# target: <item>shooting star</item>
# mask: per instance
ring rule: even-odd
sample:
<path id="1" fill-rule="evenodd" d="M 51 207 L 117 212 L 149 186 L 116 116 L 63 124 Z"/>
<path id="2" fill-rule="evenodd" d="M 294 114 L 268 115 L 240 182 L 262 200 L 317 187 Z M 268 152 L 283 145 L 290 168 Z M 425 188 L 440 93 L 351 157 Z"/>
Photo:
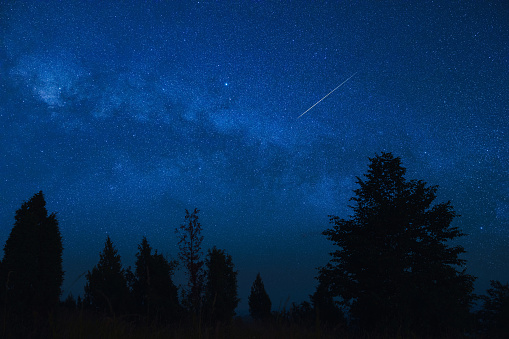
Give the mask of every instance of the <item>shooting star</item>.
<path id="1" fill-rule="evenodd" d="M 313 108 L 319 103 L 322 101 L 335 91 L 349 80 L 358 73 L 356 72 L 353 74 L 339 85 L 322 98 L 317 102 L 309 108 L 296 119 L 298 119 L 301 117 Z"/>

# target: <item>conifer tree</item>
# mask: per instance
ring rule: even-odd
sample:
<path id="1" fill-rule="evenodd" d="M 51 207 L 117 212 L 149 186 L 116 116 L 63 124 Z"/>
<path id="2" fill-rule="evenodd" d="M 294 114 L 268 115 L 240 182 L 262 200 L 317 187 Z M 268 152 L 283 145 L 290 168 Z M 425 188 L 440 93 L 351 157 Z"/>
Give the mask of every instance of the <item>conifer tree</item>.
<path id="1" fill-rule="evenodd" d="M 266 291 L 265 290 L 263 282 L 261 278 L 260 273 L 258 273 L 254 282 L 251 288 L 251 292 L 248 298 L 249 310 L 250 314 L 253 319 L 267 319 L 271 317 L 271 301 Z"/>
<path id="2" fill-rule="evenodd" d="M 126 312 L 129 306 L 130 296 L 126 276 L 126 272 L 122 267 L 121 258 L 108 235 L 107 237 L 104 248 L 100 255 L 100 259 L 97 265 L 90 271 L 86 274 L 85 297 L 86 303 L 91 305 L 93 309 L 102 312 L 113 314 L 122 313 Z"/>
<path id="3" fill-rule="evenodd" d="M 463 267 L 466 261 L 457 257 L 465 251 L 461 245 L 451 246 L 446 243 L 464 234 L 450 223 L 457 216 L 449 202 L 432 205 L 436 197 L 437 186 L 428 187 L 424 181 L 405 180 L 406 169 L 401 166 L 401 160 L 390 153 L 383 153 L 371 159 L 365 179 L 357 178 L 359 188 L 354 191 L 353 215 L 348 219 L 331 216 L 332 227 L 322 233 L 337 246 L 330 262 L 320 270 L 319 280 L 332 291 L 334 296 L 340 298 L 349 311 L 354 323 L 365 329 L 391 331 L 406 331 L 428 335 L 440 335 L 445 332 L 462 331 L 469 321 L 469 308 L 472 302 L 473 277 L 465 273 Z"/>
<path id="4" fill-rule="evenodd" d="M 207 268 L 206 273 L 207 278 L 205 288 L 205 303 L 206 309 L 212 322 L 229 322 L 235 314 L 235 310 L 238 304 L 239 300 L 237 296 L 237 271 L 234 270 L 234 265 L 231 256 L 224 251 L 213 247 L 208 253 L 205 263 Z"/>
<path id="5" fill-rule="evenodd" d="M 173 282 L 172 277 L 176 264 L 173 260 L 169 262 L 162 254 L 156 252 L 152 254 L 152 248 L 144 236 L 141 243 L 138 247 L 138 253 L 136 254 L 135 273 L 133 288 L 133 293 L 135 301 L 135 307 L 136 311 L 153 318 L 169 320 L 175 320 L 179 312 L 179 308 L 177 288 Z"/>
<path id="6" fill-rule="evenodd" d="M 62 259 L 63 246 L 57 219 L 55 213 L 49 215 L 45 207 L 46 203 L 42 191 L 33 196 L 29 201 L 23 203 L 20 209 L 16 211 L 14 226 L 4 247 L 4 256 L 2 264 L 2 278 L 5 304 L 14 312 L 21 311 L 29 312 L 34 310 L 45 313 L 58 305 L 61 292 L 61 285 L 63 280 Z"/>

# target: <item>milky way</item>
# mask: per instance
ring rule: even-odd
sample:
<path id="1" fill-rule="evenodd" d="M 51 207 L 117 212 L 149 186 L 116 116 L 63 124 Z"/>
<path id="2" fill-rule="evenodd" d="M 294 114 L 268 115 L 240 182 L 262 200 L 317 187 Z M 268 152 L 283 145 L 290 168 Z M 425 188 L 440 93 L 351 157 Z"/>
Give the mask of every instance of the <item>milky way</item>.
<path id="1" fill-rule="evenodd" d="M 26 1 L 0 5 L 0 203 L 0 242 L 5 243 L 13 224 L 16 209 L 40 189 L 44 192 L 50 212 L 57 211 L 64 242 L 65 293 L 82 294 L 83 273 L 95 265 L 108 233 L 119 250 L 125 265 L 133 265 L 137 245 L 145 235 L 153 247 L 173 258 L 178 254 L 174 228 L 184 220 L 184 209 L 199 208 L 206 248 L 216 245 L 231 254 L 239 275 L 240 309 L 246 309 L 247 293 L 258 271 L 275 306 L 287 299 L 300 302 L 314 291 L 316 268 L 325 264 L 332 247 L 320 233 L 328 227 L 328 214 L 346 217 L 356 178 L 366 172 L 369 157 L 386 150 L 402 158 L 409 179 L 421 179 L 438 186 L 439 201 L 450 200 L 460 216 L 454 223 L 469 235 L 459 240 L 466 247 L 469 273 L 478 276 L 478 292 L 486 288 L 490 279 L 509 280 L 508 128 L 509 94 L 509 6 L 503 2 L 406 4 L 372 2 L 315 4 L 307 1 L 282 4 L 250 1 L 234 2 L 132 2 L 120 5 L 98 2 Z M 325 93 L 356 72 L 356 76 L 301 119 L 295 119 Z"/>

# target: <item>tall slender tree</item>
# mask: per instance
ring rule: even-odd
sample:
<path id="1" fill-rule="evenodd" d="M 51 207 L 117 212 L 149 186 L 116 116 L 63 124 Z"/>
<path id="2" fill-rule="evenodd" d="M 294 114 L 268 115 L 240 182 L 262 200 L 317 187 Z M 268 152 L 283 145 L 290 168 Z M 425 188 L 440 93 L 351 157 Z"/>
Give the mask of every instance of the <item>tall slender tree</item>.
<path id="1" fill-rule="evenodd" d="M 198 220 L 198 209 L 195 209 L 191 214 L 186 208 L 185 223 L 177 227 L 175 231 L 179 238 L 179 258 L 186 269 L 188 280 L 187 289 L 184 290 L 183 303 L 191 313 L 197 314 L 201 310 L 203 288 L 204 276 L 203 266 L 204 262 L 202 258 L 203 254 L 201 248 L 201 244 L 203 240 L 201 233 L 202 228 Z"/>
<path id="2" fill-rule="evenodd" d="M 229 322 L 235 314 L 235 310 L 240 300 L 237 296 L 237 271 L 234 270 L 234 265 L 231 256 L 224 251 L 213 247 L 208 253 L 205 263 L 206 267 L 206 280 L 204 301 L 209 319 L 213 322 Z"/>
<path id="3" fill-rule="evenodd" d="M 449 202 L 432 205 L 436 197 L 437 186 L 428 187 L 424 181 L 405 180 L 406 169 L 401 166 L 401 160 L 390 153 L 383 153 L 371 159 L 365 179 L 357 178 L 359 188 L 354 191 L 353 215 L 348 219 L 331 216 L 332 227 L 322 233 L 337 246 L 330 262 L 320 270 L 319 280 L 333 292 L 348 307 L 355 324 L 365 329 L 404 330 L 431 335 L 439 335 L 443 332 L 464 329 L 469 319 L 469 308 L 473 299 L 472 293 L 474 277 L 465 273 L 464 266 L 465 260 L 458 258 L 465 250 L 460 245 L 450 246 L 447 242 L 464 234 L 450 223 L 457 216 Z"/>
<path id="4" fill-rule="evenodd" d="M 14 226 L 6 242 L 4 249 L 4 256 L 2 266 L 2 279 L 6 288 L 4 296 L 6 304 L 13 310 L 45 312 L 55 307 L 59 302 L 63 278 L 62 259 L 63 246 L 57 219 L 55 213 L 48 215 L 46 204 L 42 190 L 28 201 L 23 203 L 20 209 L 16 211 Z"/>
<path id="5" fill-rule="evenodd" d="M 86 274 L 85 297 L 86 304 L 90 304 L 92 308 L 100 312 L 109 313 L 114 315 L 120 313 L 125 313 L 128 309 L 130 302 L 130 293 L 128 287 L 126 276 L 126 272 L 122 267 L 121 258 L 108 235 L 107 237 L 104 248 L 100 255 L 100 259 L 97 265 L 90 271 Z"/>
<path id="6" fill-rule="evenodd" d="M 249 310 L 250 315 L 254 319 L 258 319 L 262 320 L 267 319 L 271 317 L 271 301 L 265 289 L 260 273 L 258 273 L 254 282 L 251 288 L 251 292 L 248 298 Z"/>

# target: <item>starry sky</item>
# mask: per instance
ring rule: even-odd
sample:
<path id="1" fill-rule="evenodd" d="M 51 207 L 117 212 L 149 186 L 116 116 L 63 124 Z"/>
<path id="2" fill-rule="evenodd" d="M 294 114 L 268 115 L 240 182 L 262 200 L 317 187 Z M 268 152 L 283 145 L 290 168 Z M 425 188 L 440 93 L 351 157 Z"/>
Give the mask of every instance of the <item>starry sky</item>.
<path id="1" fill-rule="evenodd" d="M 356 178 L 367 171 L 368 158 L 385 150 L 401 157 L 409 179 L 420 179 L 439 187 L 437 202 L 450 200 L 460 217 L 453 223 L 469 235 L 458 241 L 467 249 L 468 272 L 478 277 L 476 288 L 483 293 L 491 279 L 509 280 L 509 152 L 508 141 L 509 89 L 509 6 L 507 1 L 279 1 L 153 1 L 107 2 L 91 1 L 10 1 L 0 4 L 0 242 L 4 245 L 14 222 L 15 211 L 36 192 L 43 190 L 49 212 L 57 212 L 64 245 L 63 265 L 66 272 L 62 296 L 83 294 L 84 272 L 96 265 L 107 234 L 111 237 L 126 266 L 133 265 L 138 244 L 145 235 L 153 247 L 176 259 L 178 247 L 174 229 L 184 221 L 185 209 L 200 208 L 205 250 L 215 245 L 228 251 L 238 271 L 240 310 L 247 310 L 247 295 L 259 271 L 276 310 L 288 299 L 299 303 L 315 290 L 316 267 L 325 265 L 333 248 L 321 233 L 328 226 L 328 214 L 348 217 Z M 300 118 L 296 118 L 354 73 L 352 78 Z M 182 283 L 180 270 L 174 279 Z"/>

